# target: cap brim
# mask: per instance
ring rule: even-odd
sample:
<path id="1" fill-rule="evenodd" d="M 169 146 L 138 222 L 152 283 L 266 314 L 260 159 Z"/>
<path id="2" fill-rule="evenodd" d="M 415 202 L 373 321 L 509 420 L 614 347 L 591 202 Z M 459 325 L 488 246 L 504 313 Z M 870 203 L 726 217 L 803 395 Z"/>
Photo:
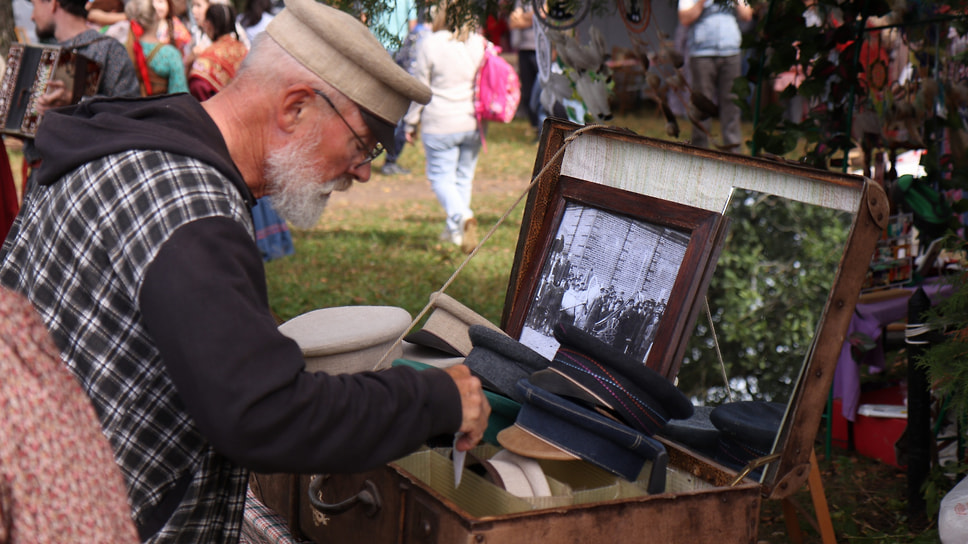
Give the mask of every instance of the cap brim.
<path id="1" fill-rule="evenodd" d="M 551 393 L 580 402 L 587 406 L 600 407 L 611 409 L 612 407 L 599 396 L 595 394 L 569 377 L 554 369 L 549 368 L 535 372 L 528 378 L 531 383 Z"/>
<path id="2" fill-rule="evenodd" d="M 562 460 L 580 460 L 580 458 L 553 445 L 515 424 L 498 433 L 497 439 L 501 446 L 519 455 L 537 459 Z"/>
<path id="3" fill-rule="evenodd" d="M 387 122 L 380 118 L 372 114 L 360 107 L 361 115 L 365 123 L 371 132 L 376 138 L 379 143 L 386 149 L 395 149 L 394 137 L 396 126 Z"/>
<path id="4" fill-rule="evenodd" d="M 408 342 L 437 350 L 444 353 L 457 357 L 466 357 L 469 353 L 463 353 L 451 343 L 445 340 L 436 333 L 423 328 L 407 335 L 404 339 Z"/>

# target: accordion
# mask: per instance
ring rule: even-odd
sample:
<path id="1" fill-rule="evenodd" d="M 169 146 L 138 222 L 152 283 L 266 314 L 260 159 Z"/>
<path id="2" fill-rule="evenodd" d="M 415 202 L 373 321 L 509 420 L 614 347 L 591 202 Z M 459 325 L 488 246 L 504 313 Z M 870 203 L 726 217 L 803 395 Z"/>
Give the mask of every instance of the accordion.
<path id="1" fill-rule="evenodd" d="M 34 46 L 14 43 L 10 48 L 0 88 L 0 133 L 28 137 L 34 137 L 42 115 L 37 109 L 37 103 L 47 90 L 50 82 L 55 80 L 63 82 L 66 90 L 71 94 L 71 103 L 78 103 L 82 97 L 96 94 L 101 74 L 101 65 L 71 49 L 67 49 L 57 46 Z"/>

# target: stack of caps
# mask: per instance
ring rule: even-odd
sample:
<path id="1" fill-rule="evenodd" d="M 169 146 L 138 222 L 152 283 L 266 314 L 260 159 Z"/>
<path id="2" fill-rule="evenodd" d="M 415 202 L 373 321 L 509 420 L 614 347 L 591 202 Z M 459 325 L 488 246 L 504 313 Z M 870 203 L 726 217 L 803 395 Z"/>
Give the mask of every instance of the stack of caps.
<path id="1" fill-rule="evenodd" d="M 692 414 L 692 405 L 679 390 L 658 374 L 591 335 L 572 326 L 559 324 L 554 335 L 561 345 L 549 367 L 517 382 L 518 393 L 525 399 L 514 425 L 499 433 L 498 440 L 506 449 L 527 457 L 563 460 L 582 459 L 629 480 L 636 480 L 647 460 L 653 462 L 649 493 L 664 491 L 667 455 L 661 443 L 651 437 L 672 417 L 687 418 Z"/>
<path id="2" fill-rule="evenodd" d="M 543 470 L 536 460 L 518 455 L 508 450 L 500 450 L 489 458 L 479 460 L 485 471 L 485 478 L 501 488 L 518 497 L 550 497 L 552 493 L 548 480 Z"/>
<path id="3" fill-rule="evenodd" d="M 489 390 L 499 393 L 520 403 L 524 401 L 514 386 L 519 380 L 548 367 L 550 363 L 547 359 L 501 331 L 478 325 L 473 325 L 467 330 L 473 347 L 463 362 L 481 381 L 483 386 Z"/>

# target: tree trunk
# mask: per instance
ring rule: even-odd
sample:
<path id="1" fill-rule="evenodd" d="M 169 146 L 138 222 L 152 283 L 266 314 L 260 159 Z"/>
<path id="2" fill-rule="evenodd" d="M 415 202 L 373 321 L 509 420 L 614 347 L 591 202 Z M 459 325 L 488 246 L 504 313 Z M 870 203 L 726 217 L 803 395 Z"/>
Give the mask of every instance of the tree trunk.
<path id="1" fill-rule="evenodd" d="M 13 6 L 11 1 L 0 2 L 0 54 L 5 60 L 10 45 L 15 42 L 14 25 Z"/>
<path id="2" fill-rule="evenodd" d="M 10 45 L 16 41 L 14 30 L 14 18 L 12 1 L 0 1 L 0 55 L 5 60 L 10 46 Z"/>

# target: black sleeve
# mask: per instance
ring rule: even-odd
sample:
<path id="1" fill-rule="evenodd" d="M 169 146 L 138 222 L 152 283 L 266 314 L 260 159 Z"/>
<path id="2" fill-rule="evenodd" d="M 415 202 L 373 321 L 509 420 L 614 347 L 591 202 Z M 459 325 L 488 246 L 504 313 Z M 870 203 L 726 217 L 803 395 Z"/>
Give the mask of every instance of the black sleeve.
<path id="1" fill-rule="evenodd" d="M 139 298 L 145 327 L 153 338 L 182 402 L 200 431 L 220 453 L 250 469 L 265 472 L 345 472 L 369 469 L 413 451 L 430 437 L 457 431 L 461 423 L 460 393 L 448 375 L 436 368 L 419 372 L 403 367 L 382 371 L 334 376 L 305 372 L 301 352 L 295 342 L 280 333 L 268 308 L 263 263 L 254 242 L 240 225 L 226 217 L 195 221 L 178 229 L 164 245 L 148 269 Z"/>

